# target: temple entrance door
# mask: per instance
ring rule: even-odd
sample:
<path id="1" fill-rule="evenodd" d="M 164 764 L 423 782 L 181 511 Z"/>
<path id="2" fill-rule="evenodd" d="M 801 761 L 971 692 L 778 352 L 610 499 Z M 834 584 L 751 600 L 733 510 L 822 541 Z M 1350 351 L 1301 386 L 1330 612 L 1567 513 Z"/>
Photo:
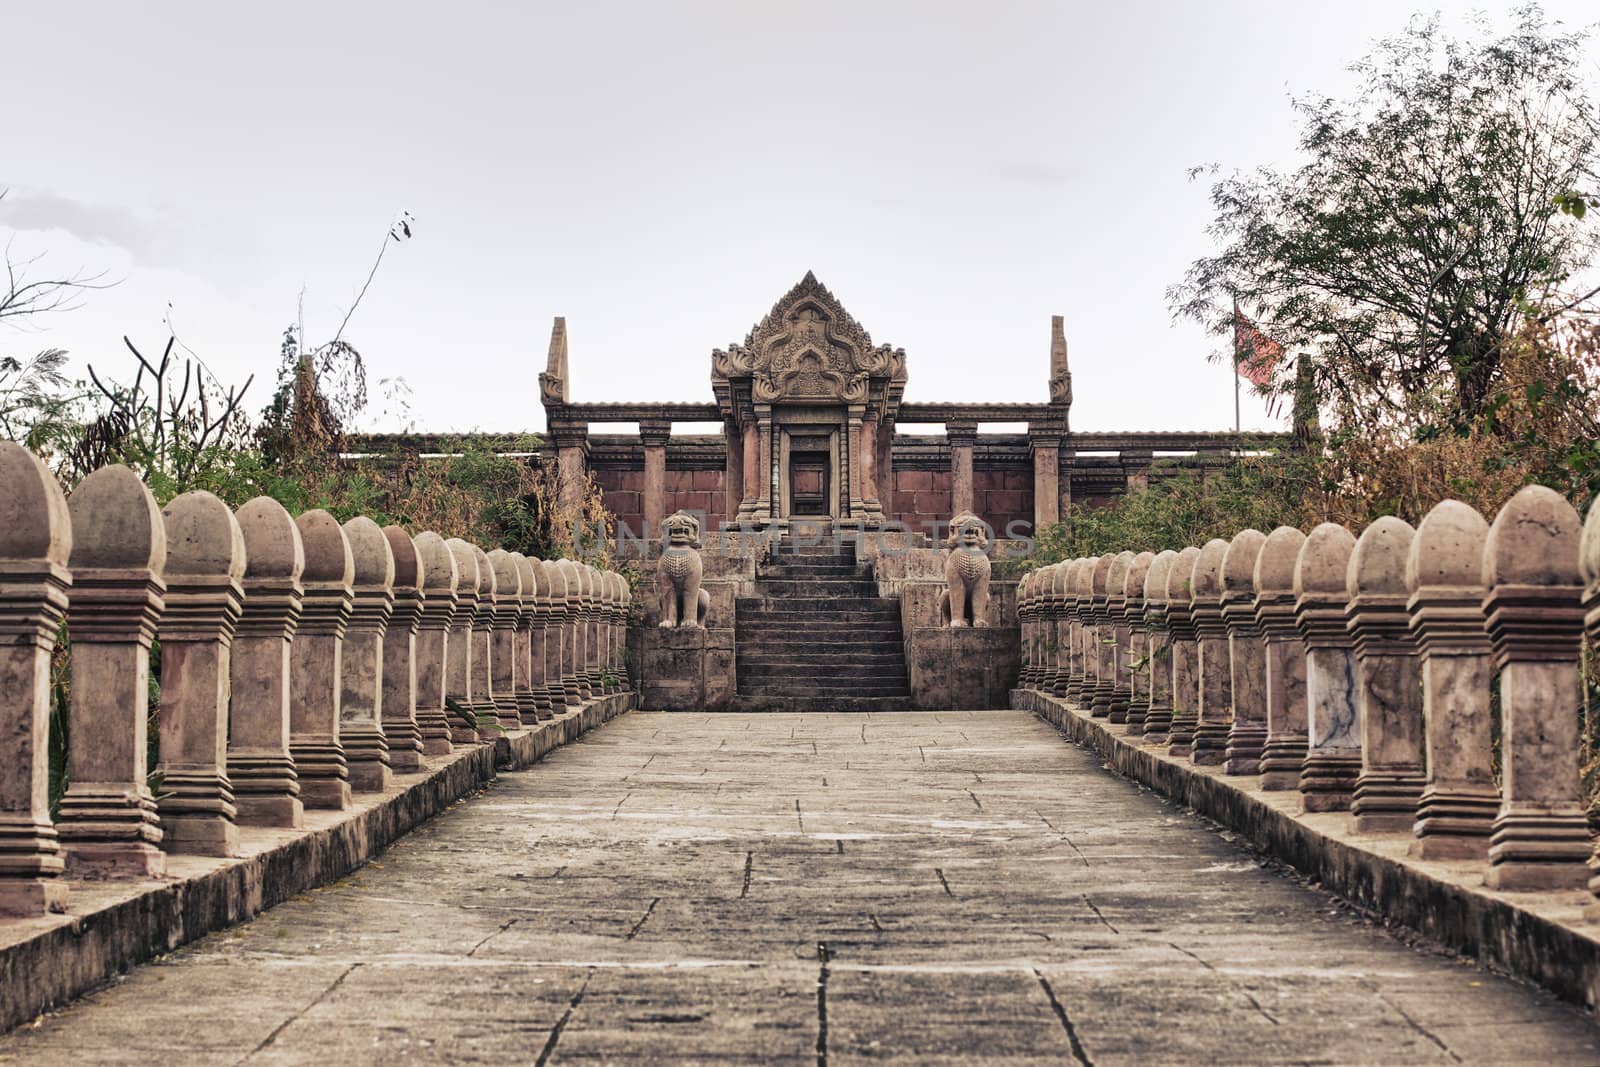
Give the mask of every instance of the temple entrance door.
<path id="1" fill-rule="evenodd" d="M 830 515 L 830 454 L 823 451 L 792 451 L 790 455 L 789 485 L 790 489 L 790 515 L 804 517 Z"/>

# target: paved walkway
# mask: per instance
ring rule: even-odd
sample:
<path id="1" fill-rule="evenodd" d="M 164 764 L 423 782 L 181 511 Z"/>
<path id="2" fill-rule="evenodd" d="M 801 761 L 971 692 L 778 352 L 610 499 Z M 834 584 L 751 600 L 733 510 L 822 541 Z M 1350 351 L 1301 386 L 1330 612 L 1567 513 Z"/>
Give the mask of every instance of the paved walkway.
<path id="1" fill-rule="evenodd" d="M 1203 824 L 1109 773 L 1029 715 L 1009 713 L 718 716 L 631 714 L 435 820 L 355 876 L 138 970 L 122 982 L 0 1042 L 0 1058 L 37 1064 L 427 1063 L 828 1062 L 1183 1064 L 1600 1063 L 1600 1029 L 1535 990 L 1403 944 L 1268 868 Z"/>

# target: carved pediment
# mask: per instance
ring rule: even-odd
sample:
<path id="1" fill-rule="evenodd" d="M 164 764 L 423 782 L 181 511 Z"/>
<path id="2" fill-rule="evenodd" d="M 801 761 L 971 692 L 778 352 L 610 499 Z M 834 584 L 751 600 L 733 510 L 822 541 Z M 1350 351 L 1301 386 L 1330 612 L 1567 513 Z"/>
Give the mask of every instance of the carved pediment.
<path id="1" fill-rule="evenodd" d="M 780 400 L 839 400 L 850 404 L 867 400 L 872 379 L 904 379 L 904 352 L 885 345 L 874 346 L 867 331 L 848 313 L 828 289 L 809 271 L 749 333 L 743 343 L 713 351 L 713 379 L 724 381 L 737 378 L 750 378 L 752 399 L 762 404 Z"/>

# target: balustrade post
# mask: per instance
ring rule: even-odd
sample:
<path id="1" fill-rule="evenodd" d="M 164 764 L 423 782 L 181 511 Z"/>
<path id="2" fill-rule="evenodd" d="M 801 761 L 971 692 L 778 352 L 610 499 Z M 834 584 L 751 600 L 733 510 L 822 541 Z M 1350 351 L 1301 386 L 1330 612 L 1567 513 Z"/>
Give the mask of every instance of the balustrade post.
<path id="1" fill-rule="evenodd" d="M 516 697 L 517 673 L 516 635 L 519 623 L 522 596 L 521 573 L 512 554 L 497 547 L 486 555 L 494 575 L 495 612 L 491 626 L 491 681 L 496 724 L 503 730 L 515 730 L 521 728 L 521 719 Z"/>
<path id="2" fill-rule="evenodd" d="M 536 726 L 540 719 L 539 702 L 543 694 L 542 647 L 539 660 L 535 661 L 533 646 L 533 630 L 541 624 L 538 617 L 540 612 L 538 571 L 534 560 L 520 553 L 512 553 L 517 567 L 522 592 L 521 605 L 515 635 L 515 693 L 519 722 L 526 726 Z"/>
<path id="3" fill-rule="evenodd" d="M 1488 885 L 1497 890 L 1518 891 L 1574 888 L 1586 885 L 1591 844 L 1581 774 L 1578 710 L 1583 704 L 1580 659 L 1583 632 L 1582 577 L 1579 565 L 1582 529 L 1578 514 L 1559 493 L 1542 485 L 1521 488 L 1500 510 L 1489 530 L 1484 551 L 1486 621 L 1500 675 L 1503 798 L 1490 838 Z"/>
<path id="4" fill-rule="evenodd" d="M 238 820 L 241 824 L 296 828 L 304 821 L 298 772 L 290 751 L 290 647 L 302 613 L 304 551 L 298 527 L 280 503 L 270 497 L 256 497 L 235 512 L 245 546 L 244 602 L 232 645 L 229 665 L 230 711 L 226 769 L 234 792 Z"/>
<path id="5" fill-rule="evenodd" d="M 1427 780 L 1419 803 L 1412 854 L 1425 858 L 1486 858 L 1492 825 L 1501 801 L 1492 768 L 1491 714 L 1492 648 L 1485 629 L 1483 559 L 1489 524 L 1468 504 L 1451 500 L 1436 505 L 1416 528 L 1407 562 L 1408 615 L 1422 658 Z"/>
<path id="6" fill-rule="evenodd" d="M 1169 744 L 1173 718 L 1171 650 L 1167 619 L 1167 584 L 1177 553 L 1171 550 L 1163 550 L 1151 561 L 1144 585 L 1144 617 L 1148 634 L 1147 673 L 1148 678 L 1149 708 L 1145 718 L 1142 742 L 1163 745 Z"/>
<path id="7" fill-rule="evenodd" d="M 1349 569 L 1347 619 L 1356 654 L 1356 681 L 1362 729 L 1362 769 L 1355 786 L 1351 808 L 1359 832 L 1411 831 L 1424 782 L 1421 662 L 1406 610 L 1405 569 L 1415 531 L 1407 522 L 1386 515 L 1368 526 L 1357 541 Z"/>
<path id="8" fill-rule="evenodd" d="M 113 465 L 96 470 L 81 481 L 68 502 L 73 533 L 70 559 L 72 589 L 68 607 L 71 653 L 70 731 L 67 756 L 67 786 L 57 823 L 69 874 L 97 877 L 160 877 L 166 868 L 157 805 L 147 783 L 149 656 L 163 606 L 166 537 L 159 508 L 139 477 L 124 465 Z"/>
<path id="9" fill-rule="evenodd" d="M 1356 540 L 1347 528 L 1328 522 L 1315 527 L 1302 547 L 1295 571 L 1296 621 L 1307 648 L 1308 749 L 1299 784 L 1304 812 L 1348 810 L 1361 768 L 1361 737 L 1360 708 L 1356 692 L 1353 641 L 1346 626 L 1347 579 Z"/>
<path id="10" fill-rule="evenodd" d="M 1056 563 L 1033 571 L 1031 620 L 1030 627 L 1033 634 L 1032 655 L 1034 666 L 1035 688 L 1041 692 L 1050 692 L 1058 677 L 1058 670 L 1054 667 L 1053 646 L 1053 624 L 1055 607 L 1052 592 Z"/>
<path id="11" fill-rule="evenodd" d="M 378 792 L 388 788 L 392 781 L 392 763 L 383 721 L 385 643 L 395 602 L 394 586 L 396 563 L 389 539 L 371 518 L 355 517 L 344 524 L 343 529 L 353 560 L 352 605 L 340 653 L 339 680 L 340 698 L 339 735 L 348 766 L 350 788 L 354 791 Z"/>
<path id="12" fill-rule="evenodd" d="M 50 817 L 48 748 L 51 658 L 68 603 L 72 525 L 65 495 L 51 472 L 36 456 L 13 442 L 0 442 L 0 733 L 7 739 L 8 757 L 0 762 L 0 915 L 28 917 L 66 909 L 67 897 L 59 839 Z"/>
<path id="13" fill-rule="evenodd" d="M 542 560 L 538 562 L 539 574 L 541 627 L 535 635 L 542 645 L 544 658 L 543 676 L 545 681 L 545 697 L 541 705 L 541 718 L 564 714 L 566 701 L 561 672 L 566 579 L 557 561 Z"/>
<path id="14" fill-rule="evenodd" d="M 1129 565 L 1124 585 L 1123 607 L 1124 627 L 1128 634 L 1126 657 L 1121 673 L 1126 677 L 1128 686 L 1127 735 L 1142 737 L 1150 705 L 1148 660 L 1149 650 L 1148 634 L 1144 620 L 1144 588 L 1149 569 L 1155 557 L 1154 553 L 1146 551 L 1137 554 Z"/>
<path id="15" fill-rule="evenodd" d="M 1069 618 L 1069 656 L 1070 668 L 1066 695 L 1069 702 L 1078 707 L 1092 702 L 1092 680 L 1093 666 L 1089 656 L 1090 626 L 1089 608 L 1092 597 L 1091 593 L 1093 560 L 1080 556 L 1070 564 L 1067 579 L 1067 593 L 1063 603 Z"/>
<path id="16" fill-rule="evenodd" d="M 1254 610 L 1265 646 L 1265 690 L 1267 733 L 1259 765 L 1262 790 L 1297 790 L 1308 746 L 1306 675 L 1306 650 L 1296 621 L 1294 579 L 1298 557 L 1306 539 L 1301 530 L 1283 525 L 1268 534 L 1259 553 L 1253 579 L 1255 594 Z"/>
<path id="17" fill-rule="evenodd" d="M 1201 548 L 1193 574 L 1191 615 L 1197 640 L 1198 660 L 1198 716 L 1191 749 L 1191 760 L 1198 765 L 1224 764 L 1232 719 L 1232 673 L 1228 630 L 1224 622 L 1222 606 L 1222 567 L 1230 546 L 1228 541 L 1213 538 Z"/>
<path id="18" fill-rule="evenodd" d="M 302 614 L 290 651 L 290 748 L 300 779 L 302 801 L 307 808 L 342 810 L 349 806 L 351 789 L 348 759 L 340 738 L 342 645 L 353 606 L 354 561 L 347 538 L 335 517 L 319 508 L 296 517 L 305 555 Z"/>
<path id="19" fill-rule="evenodd" d="M 1223 559 L 1221 611 L 1228 634 L 1232 720 L 1225 751 L 1224 772 L 1230 775 L 1258 775 L 1267 735 L 1266 648 L 1256 614 L 1255 569 L 1267 536 L 1256 530 L 1247 528 L 1233 538 Z"/>
<path id="20" fill-rule="evenodd" d="M 1132 631 L 1126 616 L 1126 584 L 1128 572 L 1137 556 L 1131 551 L 1126 550 L 1114 556 L 1112 565 L 1107 573 L 1106 620 L 1109 642 L 1111 696 L 1107 716 L 1109 724 L 1126 724 L 1131 696 L 1131 674 L 1128 667 L 1128 657 Z"/>
<path id="21" fill-rule="evenodd" d="M 477 558 L 472 546 L 462 539 L 450 537 L 445 543 L 454 558 L 458 577 L 456 607 L 446 645 L 447 657 L 445 700 L 446 715 L 450 724 L 450 740 L 457 744 L 475 743 L 479 738 L 474 693 L 476 644 L 474 630 L 478 616 L 481 583 Z"/>
<path id="22" fill-rule="evenodd" d="M 584 564 L 585 580 L 585 601 L 588 618 L 587 627 L 587 666 L 586 679 L 590 696 L 601 696 L 605 691 L 601 658 L 603 606 L 600 572 L 592 566 Z"/>
<path id="23" fill-rule="evenodd" d="M 237 809 L 227 772 L 228 694 L 231 645 L 242 609 L 245 548 L 241 530 L 226 504 L 209 492 L 197 491 L 178 496 L 162 511 L 167 543 L 165 610 L 158 626 L 161 649 L 158 775 L 162 786 L 157 803 L 167 852 L 229 857 L 238 849 Z"/>
<path id="24" fill-rule="evenodd" d="M 572 560 L 563 558 L 557 564 L 565 584 L 562 609 L 561 662 L 561 681 L 565 706 L 572 711 L 582 706 L 586 698 L 580 686 L 578 662 L 580 621 L 582 609 L 580 580 L 577 568 Z"/>
<path id="25" fill-rule="evenodd" d="M 392 770 L 398 774 L 419 771 L 424 750 L 422 733 L 418 719 L 417 637 L 424 600 L 422 565 L 415 542 L 404 529 L 395 524 L 381 529 L 394 559 L 393 605 L 382 642 L 382 678 L 381 725 Z"/>
<path id="26" fill-rule="evenodd" d="M 1176 757 L 1191 756 L 1199 712 L 1199 657 L 1193 613 L 1193 588 L 1194 574 L 1201 549 L 1189 545 L 1175 555 L 1168 575 L 1166 612 L 1170 639 L 1172 675 L 1172 715 L 1168 753 Z"/>
<path id="27" fill-rule="evenodd" d="M 425 531 L 415 537 L 422 592 L 422 602 L 416 638 L 416 717 L 425 756 L 445 755 L 452 751 L 453 724 L 445 704 L 453 663 L 449 643 L 455 630 L 460 578 L 456 557 L 450 545 L 437 532 Z"/>
<path id="28" fill-rule="evenodd" d="M 1115 554 L 1106 553 L 1096 559 L 1090 578 L 1090 615 L 1092 626 L 1089 635 L 1089 650 L 1093 668 L 1093 689 L 1085 694 L 1092 718 L 1104 718 L 1110 715 L 1114 694 L 1114 635 L 1109 612 L 1109 579 L 1111 569 L 1116 559 Z"/>
<path id="29" fill-rule="evenodd" d="M 494 568 L 485 551 L 475 544 L 468 542 L 478 568 L 478 598 L 474 610 L 472 629 L 471 692 L 472 700 L 469 706 L 476 725 L 476 733 L 479 740 L 491 741 L 499 734 L 500 714 L 495 692 L 493 662 L 493 634 L 499 609 L 499 595 Z"/>
<path id="30" fill-rule="evenodd" d="M 1055 677 L 1048 691 L 1057 697 L 1065 697 L 1069 691 L 1074 664 L 1072 604 L 1073 600 L 1072 581 L 1076 561 L 1061 561 L 1053 566 L 1048 595 L 1051 608 L 1051 618 L 1046 625 L 1055 645 L 1055 654 L 1052 659 L 1055 669 Z"/>

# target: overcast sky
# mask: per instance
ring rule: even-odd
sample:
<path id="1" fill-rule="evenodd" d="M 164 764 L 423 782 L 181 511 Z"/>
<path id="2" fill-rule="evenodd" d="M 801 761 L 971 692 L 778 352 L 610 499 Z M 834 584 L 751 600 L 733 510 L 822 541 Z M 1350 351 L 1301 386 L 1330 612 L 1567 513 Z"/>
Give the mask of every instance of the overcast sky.
<path id="1" fill-rule="evenodd" d="M 567 316 L 573 400 L 709 400 L 710 350 L 737 340 L 810 268 L 874 336 L 908 351 L 908 400 L 1045 400 L 1050 315 L 1064 314 L 1074 377 L 1074 429 L 1224 428 L 1233 422 L 1231 370 L 1205 361 L 1212 342 L 1192 326 L 1171 324 L 1163 292 L 1208 245 L 1206 187 L 1185 177 L 1197 163 L 1244 167 L 1294 161 L 1290 92 L 1345 92 L 1347 64 L 1406 22 L 1410 8 L 1387 0 L 1315 5 L 1268 0 L 1194 3 L 762 3 L 299 4 L 137 3 L 18 4 L 4 14 L 0 92 L 10 102 L 0 141 L 0 230 L 17 258 L 43 254 L 36 270 L 103 272 L 120 283 L 28 336 L 0 334 L 0 353 L 56 345 L 117 375 L 127 370 L 121 335 L 159 351 L 169 310 L 182 340 L 231 383 L 256 373 L 252 407 L 266 403 L 282 334 L 303 291 L 310 340 L 333 336 L 398 210 L 415 215 L 415 239 L 393 246 L 345 334 L 366 355 L 372 379 L 405 378 L 418 429 L 536 430 L 544 425 L 537 392 L 553 315 Z M 1594 18 L 1593 0 L 1561 0 L 1545 10 L 1576 25 Z M 1246 426 L 1275 425 L 1247 395 Z"/>

